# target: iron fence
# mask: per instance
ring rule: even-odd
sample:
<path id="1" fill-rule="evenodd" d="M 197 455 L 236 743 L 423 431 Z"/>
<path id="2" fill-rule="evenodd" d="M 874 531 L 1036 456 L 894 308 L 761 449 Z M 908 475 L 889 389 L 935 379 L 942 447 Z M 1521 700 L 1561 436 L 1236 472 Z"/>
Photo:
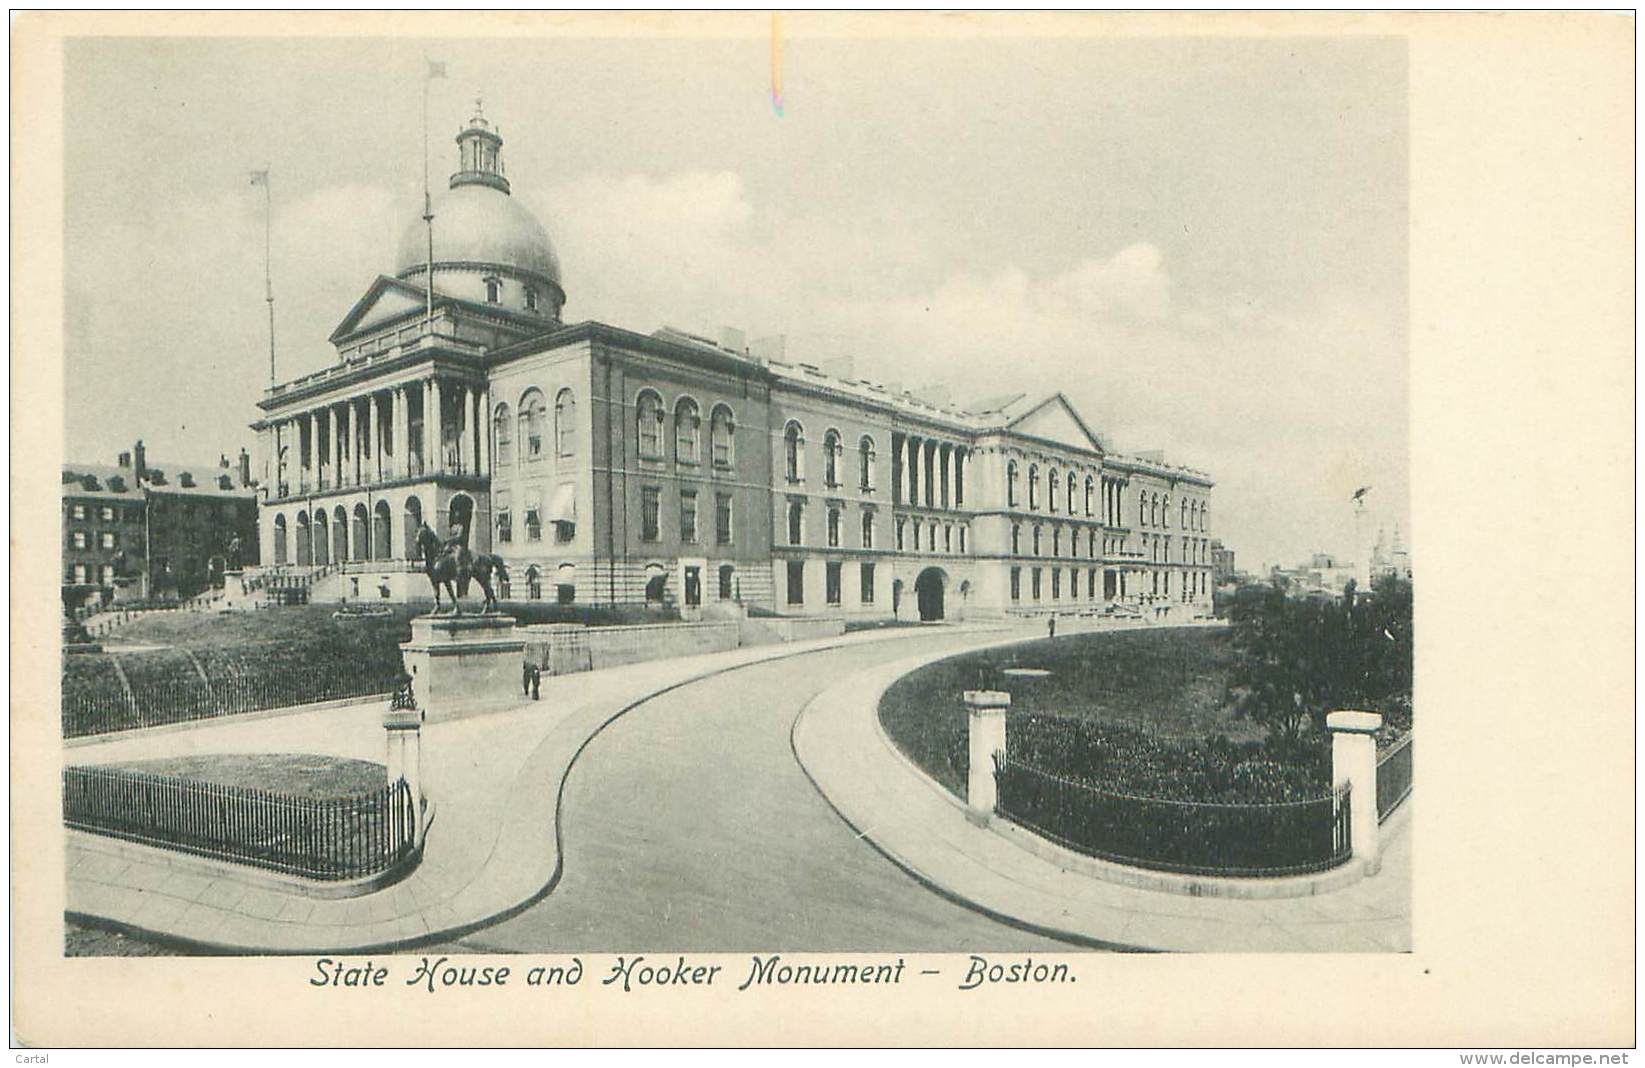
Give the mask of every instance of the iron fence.
<path id="1" fill-rule="evenodd" d="M 1379 822 L 1385 820 L 1412 792 L 1412 751 L 1414 734 L 1408 734 L 1378 758 L 1376 779 L 1377 791 L 1377 808 Z"/>
<path id="2" fill-rule="evenodd" d="M 61 723 L 64 738 L 168 724 L 281 707 L 388 694 L 397 686 L 402 668 L 385 663 L 380 669 L 366 668 L 350 671 L 281 671 L 211 678 L 167 679 L 131 683 L 128 691 L 106 685 L 62 694 Z"/>
<path id="3" fill-rule="evenodd" d="M 1138 867 L 1187 874 L 1230 876 L 1281 876 L 1324 870 L 1346 861 L 1351 853 L 1347 786 L 1329 795 L 1302 801 L 1252 804 L 1200 803 L 1120 794 L 1069 779 L 996 753 L 997 813 L 1077 852 Z"/>
<path id="4" fill-rule="evenodd" d="M 69 767 L 63 773 L 64 820 L 68 827 L 307 878 L 333 881 L 380 874 L 410 856 L 416 841 L 416 804 L 404 779 L 362 796 L 320 800 L 300 798 L 254 789 L 195 782 L 168 776 L 109 768 Z"/>

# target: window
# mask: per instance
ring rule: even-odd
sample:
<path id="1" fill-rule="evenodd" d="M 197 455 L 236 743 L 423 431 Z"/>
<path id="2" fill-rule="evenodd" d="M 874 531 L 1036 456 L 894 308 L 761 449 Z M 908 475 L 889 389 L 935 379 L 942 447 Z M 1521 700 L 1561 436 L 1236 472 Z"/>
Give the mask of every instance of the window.
<path id="1" fill-rule="evenodd" d="M 660 565 L 648 565 L 645 592 L 647 603 L 664 604 L 667 581 L 667 574 Z"/>
<path id="2" fill-rule="evenodd" d="M 1042 554 L 1042 527 L 1036 526 L 1033 530 L 1033 554 L 1038 556 Z"/>
<path id="3" fill-rule="evenodd" d="M 697 566 L 686 566 L 684 570 L 683 579 L 684 602 L 687 607 L 701 607 L 701 569 Z"/>
<path id="4" fill-rule="evenodd" d="M 1058 509 L 1058 496 L 1060 484 L 1058 472 L 1053 468 L 1049 473 L 1047 481 L 1047 511 L 1055 513 Z"/>
<path id="5" fill-rule="evenodd" d="M 681 398 L 675 409 L 676 447 L 676 462 L 684 464 L 696 464 L 700 462 L 700 437 L 701 419 L 699 409 L 695 401 L 688 398 Z"/>
<path id="6" fill-rule="evenodd" d="M 1018 466 L 1014 460 L 1007 463 L 1007 506 L 1015 508 L 1018 503 L 1017 483 L 1018 479 Z"/>
<path id="7" fill-rule="evenodd" d="M 905 521 L 901 516 L 895 519 L 895 548 L 900 551 L 905 548 Z"/>
<path id="8" fill-rule="evenodd" d="M 575 602 L 576 588 L 574 582 L 566 581 L 563 574 L 560 581 L 556 583 L 556 601 L 560 604 L 571 604 Z M 562 568 L 562 572 L 566 569 Z"/>
<path id="9" fill-rule="evenodd" d="M 524 443 L 524 458 L 528 461 L 539 461 L 544 455 L 544 423 L 546 415 L 546 403 L 540 391 L 533 389 L 526 392 L 521 398 L 519 415 L 520 433 Z"/>
<path id="10" fill-rule="evenodd" d="M 863 548 L 870 549 L 874 547 L 874 514 L 870 512 L 865 512 L 862 517 L 861 524 L 861 544 Z"/>
<path id="11" fill-rule="evenodd" d="M 1179 525 L 1180 529 L 1190 529 L 1189 514 L 1189 503 L 1184 499 L 1180 504 Z"/>
<path id="12" fill-rule="evenodd" d="M 494 452 L 495 462 L 498 466 L 513 463 L 511 413 L 508 405 L 504 402 L 496 407 L 493 418 L 494 436 Z"/>
<path id="13" fill-rule="evenodd" d="M 88 535 L 86 531 L 77 530 L 71 533 L 71 546 L 75 549 L 83 550 L 88 548 Z"/>
<path id="14" fill-rule="evenodd" d="M 1032 599 L 1037 601 L 1041 599 L 1041 579 L 1042 577 L 1041 568 L 1033 567 L 1031 577 L 1031 591 Z"/>
<path id="15" fill-rule="evenodd" d="M 841 604 L 842 600 L 841 588 L 842 584 L 842 564 L 838 562 L 827 562 L 825 569 L 825 591 L 827 604 L 836 606 Z"/>
<path id="16" fill-rule="evenodd" d="M 927 545 L 928 551 L 935 552 L 936 550 L 937 524 L 933 522 L 927 526 L 928 534 L 928 543 Z"/>
<path id="17" fill-rule="evenodd" d="M 528 311 L 534 311 L 538 310 L 538 296 L 536 288 L 531 286 L 524 287 L 524 298 L 525 306 Z"/>
<path id="18" fill-rule="evenodd" d="M 1053 528 L 1053 543 L 1052 556 L 1061 556 L 1061 533 L 1060 528 Z"/>
<path id="19" fill-rule="evenodd" d="M 114 568 L 112 564 L 105 564 L 100 566 L 99 571 L 99 583 L 105 586 L 109 586 L 113 585 L 114 577 Z"/>
<path id="20" fill-rule="evenodd" d="M 73 582 L 76 584 L 86 584 L 88 577 L 88 569 L 86 564 L 74 564 L 72 570 Z"/>
<path id="21" fill-rule="evenodd" d="M 697 493 L 693 490 L 680 490 L 680 537 L 683 542 L 694 543 L 698 541 L 697 522 Z"/>
<path id="22" fill-rule="evenodd" d="M 732 565 L 721 565 L 718 570 L 718 598 L 723 601 L 733 600 L 733 581 L 734 569 Z"/>
<path id="23" fill-rule="evenodd" d="M 576 402 L 573 392 L 569 389 L 563 389 L 557 394 L 555 406 L 555 427 L 557 455 L 562 458 L 572 457 L 575 453 L 576 431 Z"/>
<path id="24" fill-rule="evenodd" d="M 716 497 L 715 521 L 716 529 L 716 544 L 721 545 L 730 545 L 733 540 L 732 513 L 732 495 L 728 493 L 718 493 Z"/>
<path id="25" fill-rule="evenodd" d="M 958 533 L 959 553 L 964 554 L 967 550 L 967 528 L 963 526 L 958 528 Z"/>
<path id="26" fill-rule="evenodd" d="M 953 526 L 945 524 L 943 528 L 943 551 L 951 553 L 953 550 Z"/>
<path id="27" fill-rule="evenodd" d="M 104 521 L 113 521 L 115 518 L 115 511 L 113 506 L 105 505 L 100 507 L 99 512 L 99 518 Z"/>
<path id="28" fill-rule="evenodd" d="M 1145 492 L 1139 493 L 1138 526 L 1142 527 L 1147 525 L 1147 514 L 1148 496 Z"/>
<path id="29" fill-rule="evenodd" d="M 505 489 L 495 493 L 493 497 L 493 508 L 495 517 L 497 542 L 502 543 L 512 543 L 512 528 L 509 493 Z"/>
<path id="30" fill-rule="evenodd" d="M 500 280 L 493 278 L 489 278 L 484 281 L 486 296 L 487 303 L 499 303 L 501 299 L 501 284 Z"/>
<path id="31" fill-rule="evenodd" d="M 804 605 L 804 562 L 797 561 L 787 561 L 786 570 L 787 579 L 786 588 L 786 603 L 790 605 Z"/>
<path id="32" fill-rule="evenodd" d="M 711 439 L 712 461 L 716 468 L 729 469 L 733 463 L 734 420 L 730 408 L 720 405 L 714 409 L 711 419 Z"/>
<path id="33" fill-rule="evenodd" d="M 1011 531 L 1011 551 L 1013 555 L 1020 555 L 1021 551 L 1021 529 L 1020 524 L 1012 524 Z"/>
<path id="34" fill-rule="evenodd" d="M 663 403 L 659 395 L 649 390 L 639 396 L 636 407 L 638 450 L 641 458 L 663 460 L 663 426 L 665 418 Z"/>
<path id="35" fill-rule="evenodd" d="M 1170 527 L 1169 517 L 1170 503 L 1170 498 L 1168 493 L 1162 498 L 1161 517 L 1161 523 L 1166 528 Z"/>
<path id="36" fill-rule="evenodd" d="M 787 517 L 788 541 L 790 545 L 801 545 L 803 541 L 803 505 L 797 501 L 789 501 Z"/>
<path id="37" fill-rule="evenodd" d="M 841 533 L 841 513 L 839 509 L 831 507 L 827 513 L 827 545 L 832 548 L 840 547 Z"/>
<path id="38" fill-rule="evenodd" d="M 862 604 L 873 604 L 875 599 L 874 585 L 875 575 L 875 564 L 871 562 L 862 562 L 860 566 L 860 600 Z"/>
<path id="39" fill-rule="evenodd" d="M 652 486 L 642 487 L 641 494 L 642 531 L 641 536 L 643 541 L 656 541 L 660 539 L 660 488 Z"/>
<path id="40" fill-rule="evenodd" d="M 1031 511 L 1039 508 L 1039 483 L 1040 477 L 1037 465 L 1031 465 L 1029 471 L 1028 500 L 1028 506 Z"/>
<path id="41" fill-rule="evenodd" d="M 790 421 L 784 430 L 784 453 L 785 477 L 790 483 L 802 481 L 804 472 L 803 453 L 804 445 L 803 431 L 798 423 Z"/>
<path id="42" fill-rule="evenodd" d="M 74 520 L 85 520 L 87 517 L 87 507 L 83 504 L 75 504 L 71 506 L 71 515 Z"/>
<path id="43" fill-rule="evenodd" d="M 1051 595 L 1052 599 L 1060 599 L 1061 593 L 1061 568 L 1051 568 Z"/>
<path id="44" fill-rule="evenodd" d="M 1010 569 L 1010 598 L 1012 602 L 1020 602 L 1021 598 L 1021 572 L 1022 570 L 1020 566 L 1012 566 Z"/>
<path id="45" fill-rule="evenodd" d="M 865 492 L 871 492 L 874 488 L 874 468 L 876 455 L 873 440 L 870 436 L 864 436 L 859 443 L 859 488 Z"/>
<path id="46" fill-rule="evenodd" d="M 1088 571 L 1088 597 L 1094 600 L 1097 596 L 1097 570 L 1093 568 Z"/>
<path id="47" fill-rule="evenodd" d="M 1097 558 L 1098 554 L 1097 544 L 1098 538 L 1096 530 L 1094 528 L 1088 532 L 1088 555 L 1093 559 Z"/>
<path id="48" fill-rule="evenodd" d="M 540 541 L 542 532 L 541 508 L 540 495 L 537 491 L 533 490 L 527 495 L 525 513 L 525 521 L 527 540 L 533 542 Z"/>
<path id="49" fill-rule="evenodd" d="M 824 480 L 826 487 L 837 487 L 841 485 L 839 468 L 842 450 L 840 435 L 837 431 L 830 429 L 825 433 L 823 445 L 824 457 Z"/>

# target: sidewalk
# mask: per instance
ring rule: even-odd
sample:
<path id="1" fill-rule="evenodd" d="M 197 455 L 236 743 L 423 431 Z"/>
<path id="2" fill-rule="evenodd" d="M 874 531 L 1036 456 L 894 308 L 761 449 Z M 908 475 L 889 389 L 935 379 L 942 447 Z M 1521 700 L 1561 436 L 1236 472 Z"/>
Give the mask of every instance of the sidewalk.
<path id="1" fill-rule="evenodd" d="M 68 831 L 66 911 L 223 952 L 260 953 L 360 952 L 458 936 L 526 907 L 554 887 L 560 872 L 558 811 L 563 780 L 582 748 L 603 726 L 633 706 L 665 690 L 740 666 L 851 644 L 932 634 L 928 628 L 897 628 L 544 678 L 540 700 L 484 715 L 427 725 L 423 729 L 423 787 L 436 806 L 422 861 L 408 878 L 383 890 L 350 899 L 326 900 L 172 863 L 172 854 L 77 831 Z M 294 751 L 323 753 L 379 761 L 383 759 L 382 701 L 278 716 L 208 721 L 190 729 L 143 732 L 64 750 L 67 763 L 92 764 L 194 753 Z"/>
<path id="2" fill-rule="evenodd" d="M 1380 874 L 1310 897 L 1251 899 L 1199 897 L 1128 886 L 1068 870 L 1024 848 L 999 831 L 970 824 L 959 801 L 907 761 L 880 729 L 877 710 L 880 695 L 894 680 L 924 664 L 963 649 L 902 659 L 851 677 L 820 694 L 802 713 L 793 732 L 794 752 L 820 791 L 848 823 L 897 864 L 942 894 L 1009 923 L 1083 943 L 1115 948 L 1212 952 L 1408 952 L 1410 948 L 1410 800 L 1384 826 Z M 996 637 L 975 642 L 971 649 L 1001 643 Z"/>

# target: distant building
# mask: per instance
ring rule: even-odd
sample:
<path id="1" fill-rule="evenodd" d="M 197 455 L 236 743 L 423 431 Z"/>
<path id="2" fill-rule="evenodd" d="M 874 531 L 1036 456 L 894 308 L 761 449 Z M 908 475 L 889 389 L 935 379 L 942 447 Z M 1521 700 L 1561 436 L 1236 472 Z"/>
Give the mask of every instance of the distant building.
<path id="1" fill-rule="evenodd" d="M 1373 580 L 1388 575 L 1393 575 L 1407 581 L 1412 580 L 1412 566 L 1410 551 L 1404 546 L 1399 528 L 1396 523 L 1394 528 L 1391 543 L 1387 542 L 1384 532 L 1379 529 L 1377 540 L 1371 552 L 1371 573 Z"/>
<path id="2" fill-rule="evenodd" d="M 250 455 L 243 450 L 234 464 L 225 456 L 210 464 L 149 463 L 141 440 L 131 452 L 120 453 L 116 465 L 68 463 L 62 469 L 63 583 L 101 587 L 94 597 L 106 601 L 192 596 L 219 580 L 227 565 L 232 540 L 239 538 L 239 564 L 257 564 L 256 490 L 250 476 Z"/>
<path id="3" fill-rule="evenodd" d="M 1235 581 L 1237 573 L 1234 550 L 1226 547 L 1220 539 L 1211 539 L 1209 551 L 1212 568 L 1212 580 L 1214 585 L 1221 585 Z"/>

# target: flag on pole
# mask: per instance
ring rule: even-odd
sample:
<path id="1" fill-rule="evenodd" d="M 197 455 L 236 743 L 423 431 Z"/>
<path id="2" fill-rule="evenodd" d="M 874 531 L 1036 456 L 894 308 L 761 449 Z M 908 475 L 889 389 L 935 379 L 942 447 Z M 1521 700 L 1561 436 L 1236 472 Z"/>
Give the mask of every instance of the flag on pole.
<path id="1" fill-rule="evenodd" d="M 445 61 L 438 61 L 426 60 L 427 68 L 427 74 L 426 76 L 428 80 L 443 79 L 447 77 Z"/>
<path id="2" fill-rule="evenodd" d="M 263 169 L 250 172 L 250 184 L 252 187 L 267 186 L 269 178 L 269 169 Z"/>

